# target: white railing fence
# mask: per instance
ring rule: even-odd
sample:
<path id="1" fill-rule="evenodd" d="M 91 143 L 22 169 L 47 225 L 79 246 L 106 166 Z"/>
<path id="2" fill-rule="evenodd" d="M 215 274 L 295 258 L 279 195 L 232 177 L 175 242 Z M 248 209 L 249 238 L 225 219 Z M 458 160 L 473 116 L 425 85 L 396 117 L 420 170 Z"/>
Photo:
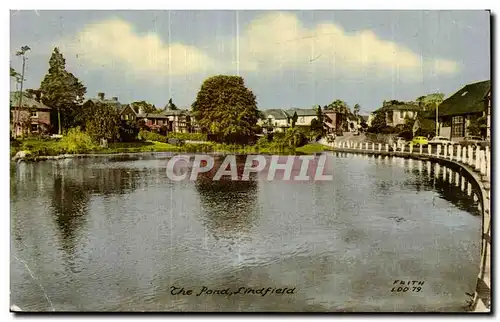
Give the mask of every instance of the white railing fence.
<path id="1" fill-rule="evenodd" d="M 438 145 L 434 151 L 430 145 L 427 145 L 427 155 L 450 160 L 465 164 L 471 167 L 489 180 L 491 175 L 491 152 L 489 147 L 482 149 L 478 147 L 455 145 Z M 360 151 L 381 152 L 391 152 L 389 144 L 382 145 L 380 142 L 377 147 L 375 143 L 370 144 L 367 142 L 362 143 L 347 141 L 342 142 L 336 142 L 332 143 L 332 147 L 343 148 L 347 148 Z M 421 155 L 425 153 L 422 145 L 419 146 L 417 151 L 412 144 L 407 148 L 403 145 L 392 144 L 392 151 L 400 154 L 407 155 L 413 154 L 417 155 Z"/>

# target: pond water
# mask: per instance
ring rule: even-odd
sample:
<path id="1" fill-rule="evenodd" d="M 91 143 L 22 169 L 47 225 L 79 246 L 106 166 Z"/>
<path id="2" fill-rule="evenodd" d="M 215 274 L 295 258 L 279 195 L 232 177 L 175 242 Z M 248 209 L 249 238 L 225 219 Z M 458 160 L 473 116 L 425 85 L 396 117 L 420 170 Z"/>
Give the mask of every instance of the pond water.
<path id="1" fill-rule="evenodd" d="M 450 170 L 430 162 L 392 158 L 330 153 L 328 162 L 333 170 L 333 181 L 300 182 L 270 181 L 255 177 L 250 181 L 212 181 L 209 174 L 192 181 L 175 182 L 168 179 L 165 171 L 169 153 L 128 157 L 105 157 L 11 164 L 11 302 L 28 311 L 170 311 L 295 311 L 308 312 L 365 311 L 462 311 L 474 290 L 479 267 L 481 220 L 474 190 L 466 180 Z M 420 281 L 420 292 L 412 284 L 408 292 L 391 292 L 395 281 Z M 192 290 L 192 294 L 172 294 L 172 286 Z M 208 290 L 229 290 L 233 295 L 211 294 Z M 251 292 L 268 287 L 275 290 L 264 295 Z M 277 295 L 276 288 L 289 290 Z M 205 286 L 204 293 L 196 296 Z"/>

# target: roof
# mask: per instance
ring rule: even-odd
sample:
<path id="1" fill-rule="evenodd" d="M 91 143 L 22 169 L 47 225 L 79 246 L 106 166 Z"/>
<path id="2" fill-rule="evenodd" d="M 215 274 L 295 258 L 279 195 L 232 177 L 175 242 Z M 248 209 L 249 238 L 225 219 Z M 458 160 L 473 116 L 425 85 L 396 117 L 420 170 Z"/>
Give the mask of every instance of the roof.
<path id="1" fill-rule="evenodd" d="M 485 110 L 484 100 L 491 89 L 491 82 L 489 80 L 479 82 L 467 85 L 445 100 L 438 106 L 438 115 L 441 116 L 459 115 L 482 112 Z"/>
<path id="2" fill-rule="evenodd" d="M 360 116 L 364 121 L 368 121 L 369 117 L 368 115 L 360 115 Z"/>
<path id="3" fill-rule="evenodd" d="M 265 118 L 273 117 L 275 119 L 287 119 L 288 117 L 288 115 L 281 109 L 266 109 L 261 111 Z"/>
<path id="4" fill-rule="evenodd" d="M 296 112 L 298 116 L 316 116 L 317 114 L 316 110 L 312 109 L 307 109 L 293 108 L 285 111 L 289 116 L 293 116 L 295 112 Z"/>
<path id="5" fill-rule="evenodd" d="M 165 116 L 187 115 L 188 115 L 191 113 L 187 110 L 183 109 L 173 110 L 168 110 L 168 109 L 160 113 Z"/>
<path id="6" fill-rule="evenodd" d="M 375 113 L 381 111 L 392 111 L 396 110 L 413 111 L 420 111 L 422 110 L 420 106 L 413 104 L 406 103 L 402 104 L 393 104 L 381 107 L 373 112 L 371 113 Z"/>
<path id="7" fill-rule="evenodd" d="M 32 96 L 26 93 L 25 92 L 22 98 L 22 106 L 26 108 L 29 108 L 34 107 L 38 109 L 51 109 L 51 107 L 49 107 L 40 102 L 39 102 L 32 98 Z M 20 95 L 19 97 L 20 92 L 10 92 L 10 105 L 13 107 L 18 107 L 19 101 Z"/>
<path id="8" fill-rule="evenodd" d="M 118 101 L 117 100 L 113 100 L 105 99 L 103 100 L 99 98 L 92 98 L 87 101 L 88 102 L 89 101 L 95 104 L 99 104 L 98 103 L 107 105 L 115 107 L 115 109 L 119 112 L 123 111 L 128 104 L 122 104 Z"/>
<path id="9" fill-rule="evenodd" d="M 163 114 L 151 113 L 144 113 L 140 114 L 137 114 L 138 117 L 143 118 L 151 118 L 164 119 L 168 118 L 168 116 Z"/>

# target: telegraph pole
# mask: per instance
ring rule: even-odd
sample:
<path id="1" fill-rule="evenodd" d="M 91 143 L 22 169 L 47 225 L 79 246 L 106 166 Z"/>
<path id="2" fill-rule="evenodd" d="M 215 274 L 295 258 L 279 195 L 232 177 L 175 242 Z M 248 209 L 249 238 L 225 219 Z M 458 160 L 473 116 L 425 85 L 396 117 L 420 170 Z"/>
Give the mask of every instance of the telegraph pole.
<path id="1" fill-rule="evenodd" d="M 19 99 L 19 103 L 17 108 L 16 111 L 16 115 L 14 127 L 14 138 L 18 137 L 17 136 L 17 127 L 19 119 L 19 109 L 22 108 L 23 88 L 25 71 L 26 57 L 26 52 L 30 50 L 31 50 L 29 46 L 25 45 L 26 46 L 22 46 L 20 50 L 16 53 L 16 56 L 22 56 L 23 63 L 22 64 L 22 69 L 20 87 Z"/>

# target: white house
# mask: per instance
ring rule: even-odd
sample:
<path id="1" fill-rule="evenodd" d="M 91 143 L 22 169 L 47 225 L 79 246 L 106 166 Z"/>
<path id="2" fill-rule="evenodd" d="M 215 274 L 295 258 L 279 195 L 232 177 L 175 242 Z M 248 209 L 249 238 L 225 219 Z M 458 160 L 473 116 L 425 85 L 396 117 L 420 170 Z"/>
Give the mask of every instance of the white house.
<path id="1" fill-rule="evenodd" d="M 264 127 L 266 131 L 273 132 L 273 131 L 282 132 L 286 130 L 290 126 L 289 117 L 285 111 L 281 109 L 265 109 L 267 110 L 262 110 L 263 118 L 258 120 L 258 125 Z"/>
<path id="2" fill-rule="evenodd" d="M 312 109 L 305 109 L 293 108 L 285 111 L 291 119 L 296 112 L 298 117 L 295 125 L 302 126 L 310 126 L 313 119 L 317 119 L 317 115 L 316 110 Z"/>

